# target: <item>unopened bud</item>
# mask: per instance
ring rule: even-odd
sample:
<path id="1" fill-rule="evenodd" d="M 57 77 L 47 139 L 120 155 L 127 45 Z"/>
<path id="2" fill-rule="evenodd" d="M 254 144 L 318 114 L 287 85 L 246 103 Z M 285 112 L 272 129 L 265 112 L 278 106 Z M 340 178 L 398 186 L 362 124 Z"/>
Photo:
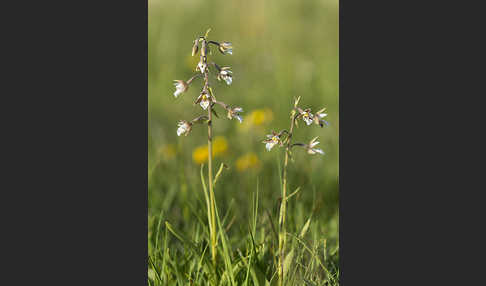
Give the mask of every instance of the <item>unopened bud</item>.
<path id="1" fill-rule="evenodd" d="M 207 44 L 205 40 L 203 40 L 201 44 L 201 54 L 202 56 L 206 56 L 207 52 Z"/>
<path id="2" fill-rule="evenodd" d="M 192 56 L 195 56 L 197 53 L 199 48 L 198 47 L 198 40 L 196 40 L 198 39 L 194 40 L 194 44 L 192 48 Z"/>

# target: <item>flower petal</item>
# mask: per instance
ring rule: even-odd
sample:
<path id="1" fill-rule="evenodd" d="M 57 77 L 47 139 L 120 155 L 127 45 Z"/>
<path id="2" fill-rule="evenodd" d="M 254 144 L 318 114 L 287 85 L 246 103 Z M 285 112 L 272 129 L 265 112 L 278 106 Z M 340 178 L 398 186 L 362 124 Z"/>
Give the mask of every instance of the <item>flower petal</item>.
<path id="1" fill-rule="evenodd" d="M 231 76 L 227 76 L 223 79 L 226 81 L 227 85 L 231 85 L 232 81 L 232 77 Z"/>
<path id="2" fill-rule="evenodd" d="M 266 143 L 266 149 L 269 151 L 274 147 L 275 143 L 271 142 L 272 143 Z"/>
<path id="3" fill-rule="evenodd" d="M 209 105 L 209 101 L 208 100 L 204 100 L 200 102 L 200 106 L 205 110 L 207 109 Z"/>

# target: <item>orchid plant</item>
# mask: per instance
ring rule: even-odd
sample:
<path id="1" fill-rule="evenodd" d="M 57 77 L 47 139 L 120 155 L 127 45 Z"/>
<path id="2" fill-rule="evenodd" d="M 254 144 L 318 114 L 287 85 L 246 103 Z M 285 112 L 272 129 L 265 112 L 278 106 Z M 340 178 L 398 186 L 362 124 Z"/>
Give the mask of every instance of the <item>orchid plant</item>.
<path id="1" fill-rule="evenodd" d="M 318 154 L 324 155 L 325 154 L 323 150 L 315 147 L 320 142 L 316 141 L 318 137 L 313 138 L 309 143 L 293 143 L 292 140 L 294 130 L 294 126 L 298 125 L 298 121 L 300 120 L 304 121 L 307 126 L 314 124 L 318 125 L 322 127 L 330 124 L 324 119 L 328 114 L 323 112 L 327 109 L 325 107 L 314 114 L 311 114 L 311 108 L 303 109 L 298 106 L 300 100 L 299 96 L 294 102 L 294 106 L 290 114 L 291 121 L 289 130 L 282 130 L 279 132 L 272 131 L 263 142 L 268 152 L 275 146 L 284 147 L 285 149 L 285 155 L 282 180 L 282 195 L 279 218 L 279 241 L 278 264 L 278 269 L 279 285 L 283 285 L 284 281 L 284 269 L 283 262 L 285 255 L 286 236 L 285 225 L 287 193 L 287 168 L 288 162 L 291 157 L 293 147 L 303 147 L 309 155 Z"/>
<path id="2" fill-rule="evenodd" d="M 207 112 L 207 115 L 201 115 L 189 121 L 185 120 L 178 121 L 177 136 L 187 136 L 191 131 L 195 123 L 207 123 L 208 129 L 208 174 L 209 196 L 206 201 L 208 212 L 208 221 L 210 233 L 212 259 L 215 264 L 216 258 L 217 232 L 216 227 L 216 206 L 213 186 L 222 168 L 213 179 L 212 160 L 213 154 L 212 150 L 213 146 L 212 142 L 213 134 L 212 124 L 213 122 L 213 115 L 219 117 L 215 110 L 215 105 L 221 106 L 227 113 L 227 118 L 230 119 L 236 118 L 240 123 L 244 120 L 239 113 L 243 112 L 242 107 L 233 107 L 221 101 L 218 101 L 215 96 L 209 80 L 210 71 L 213 67 L 216 74 L 216 79 L 219 81 L 223 80 L 227 85 L 231 85 L 233 79 L 232 72 L 229 67 L 221 67 L 208 59 L 208 55 L 212 54 L 211 46 L 216 47 L 222 55 L 232 54 L 232 44 L 229 42 L 217 42 L 208 39 L 208 34 L 211 29 L 208 29 L 204 36 L 200 36 L 194 40 L 192 50 L 192 56 L 199 54 L 200 59 L 195 69 L 196 73 L 186 81 L 182 80 L 175 80 L 174 83 L 176 89 L 173 96 L 177 97 L 187 92 L 190 86 L 196 78 L 203 78 L 202 90 L 194 102 L 194 105 L 199 104 L 202 109 Z"/>

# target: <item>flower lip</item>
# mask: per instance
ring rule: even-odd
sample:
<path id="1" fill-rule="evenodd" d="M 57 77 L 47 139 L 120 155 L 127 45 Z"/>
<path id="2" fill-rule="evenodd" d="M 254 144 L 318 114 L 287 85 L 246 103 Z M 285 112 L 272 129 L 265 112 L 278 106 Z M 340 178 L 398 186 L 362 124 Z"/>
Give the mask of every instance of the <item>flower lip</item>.
<path id="1" fill-rule="evenodd" d="M 199 103 L 201 107 L 205 110 L 208 108 L 209 104 L 213 101 L 211 97 L 207 92 L 208 91 L 204 90 L 203 91 L 199 96 L 195 102 L 195 104 L 197 104 Z"/>
<path id="2" fill-rule="evenodd" d="M 305 122 L 308 125 L 312 124 L 312 123 L 314 120 L 314 115 L 309 111 L 312 109 L 308 108 L 304 110 L 303 110 L 299 108 L 298 107 L 299 115 L 298 117 L 301 117 Z"/>
<path id="3" fill-rule="evenodd" d="M 200 105 L 205 111 L 208 108 L 209 104 L 209 100 L 203 96 L 203 98 L 200 103 Z"/>
<path id="4" fill-rule="evenodd" d="M 198 70 L 202 73 L 204 73 L 206 69 L 207 66 L 205 62 L 204 64 L 204 62 L 200 61 L 197 66 L 197 70 Z"/>
<path id="5" fill-rule="evenodd" d="M 220 81 L 222 78 L 226 83 L 228 85 L 230 85 L 232 82 L 232 71 L 228 69 L 230 69 L 230 67 L 224 67 L 220 69 L 217 78 Z"/>
<path id="6" fill-rule="evenodd" d="M 268 142 L 270 143 L 266 143 L 266 149 L 269 151 L 273 148 L 276 143 Z"/>
<path id="7" fill-rule="evenodd" d="M 180 120 L 178 124 L 177 135 L 180 136 L 183 134 L 186 136 L 188 135 L 192 128 L 192 124 L 189 122 L 184 120 Z"/>
<path id="8" fill-rule="evenodd" d="M 302 117 L 304 121 L 305 121 L 307 125 L 310 125 L 311 124 L 313 120 L 312 118 L 312 114 L 311 114 L 307 112 L 305 112 Z"/>
<path id="9" fill-rule="evenodd" d="M 239 113 L 244 111 L 243 110 L 241 107 L 234 107 L 236 108 L 231 108 L 227 109 L 228 111 L 227 117 L 230 119 L 235 118 L 241 123 L 242 123 L 243 119 L 240 115 Z"/>
<path id="10" fill-rule="evenodd" d="M 227 85 L 231 85 L 232 81 L 232 77 L 230 76 L 225 78 L 225 83 L 226 81 Z"/>
<path id="11" fill-rule="evenodd" d="M 174 85 L 176 89 L 175 93 L 174 91 L 174 96 L 177 97 L 181 94 L 188 90 L 189 85 L 184 81 L 182 80 L 174 80 Z"/>
<path id="12" fill-rule="evenodd" d="M 276 144 L 282 145 L 281 139 L 279 134 L 272 131 L 272 134 L 266 135 L 268 139 L 265 140 L 261 143 L 265 143 L 266 144 L 266 148 L 269 152 Z"/>

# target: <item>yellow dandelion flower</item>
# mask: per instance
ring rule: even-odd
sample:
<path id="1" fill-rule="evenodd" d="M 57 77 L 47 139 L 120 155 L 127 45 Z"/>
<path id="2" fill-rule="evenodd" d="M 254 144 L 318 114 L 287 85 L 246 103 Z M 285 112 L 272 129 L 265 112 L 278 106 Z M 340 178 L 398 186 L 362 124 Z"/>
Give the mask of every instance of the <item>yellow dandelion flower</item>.
<path id="1" fill-rule="evenodd" d="M 208 159 L 208 149 L 207 145 L 203 146 L 200 146 L 195 149 L 194 150 L 192 154 L 193 161 L 198 164 L 200 164 L 205 163 Z"/>
<path id="2" fill-rule="evenodd" d="M 242 172 L 248 169 L 249 168 L 256 168 L 260 167 L 260 161 L 255 153 L 251 152 L 248 153 L 238 158 L 236 162 L 236 167 L 238 171 Z"/>
<path id="3" fill-rule="evenodd" d="M 214 138 L 213 143 L 213 155 L 216 156 L 223 154 L 227 151 L 228 147 L 228 143 L 224 136 L 218 136 Z"/>
<path id="4" fill-rule="evenodd" d="M 250 114 L 251 118 L 251 122 L 252 124 L 257 126 L 263 124 L 265 120 L 265 111 L 263 110 L 255 110 Z"/>
<path id="5" fill-rule="evenodd" d="M 228 143 L 224 136 L 218 136 L 213 139 L 213 156 L 215 157 L 223 154 L 227 151 L 228 147 Z M 207 162 L 208 158 L 208 145 L 206 144 L 207 145 L 202 145 L 195 148 L 192 154 L 193 161 L 198 164 L 201 164 Z"/>
<path id="6" fill-rule="evenodd" d="M 270 122 L 273 120 L 273 113 L 270 109 L 266 108 L 264 109 L 257 109 L 248 114 L 248 119 L 243 122 L 244 123 L 240 125 L 243 130 L 249 130 L 251 127 L 256 126 L 261 126 Z"/>

